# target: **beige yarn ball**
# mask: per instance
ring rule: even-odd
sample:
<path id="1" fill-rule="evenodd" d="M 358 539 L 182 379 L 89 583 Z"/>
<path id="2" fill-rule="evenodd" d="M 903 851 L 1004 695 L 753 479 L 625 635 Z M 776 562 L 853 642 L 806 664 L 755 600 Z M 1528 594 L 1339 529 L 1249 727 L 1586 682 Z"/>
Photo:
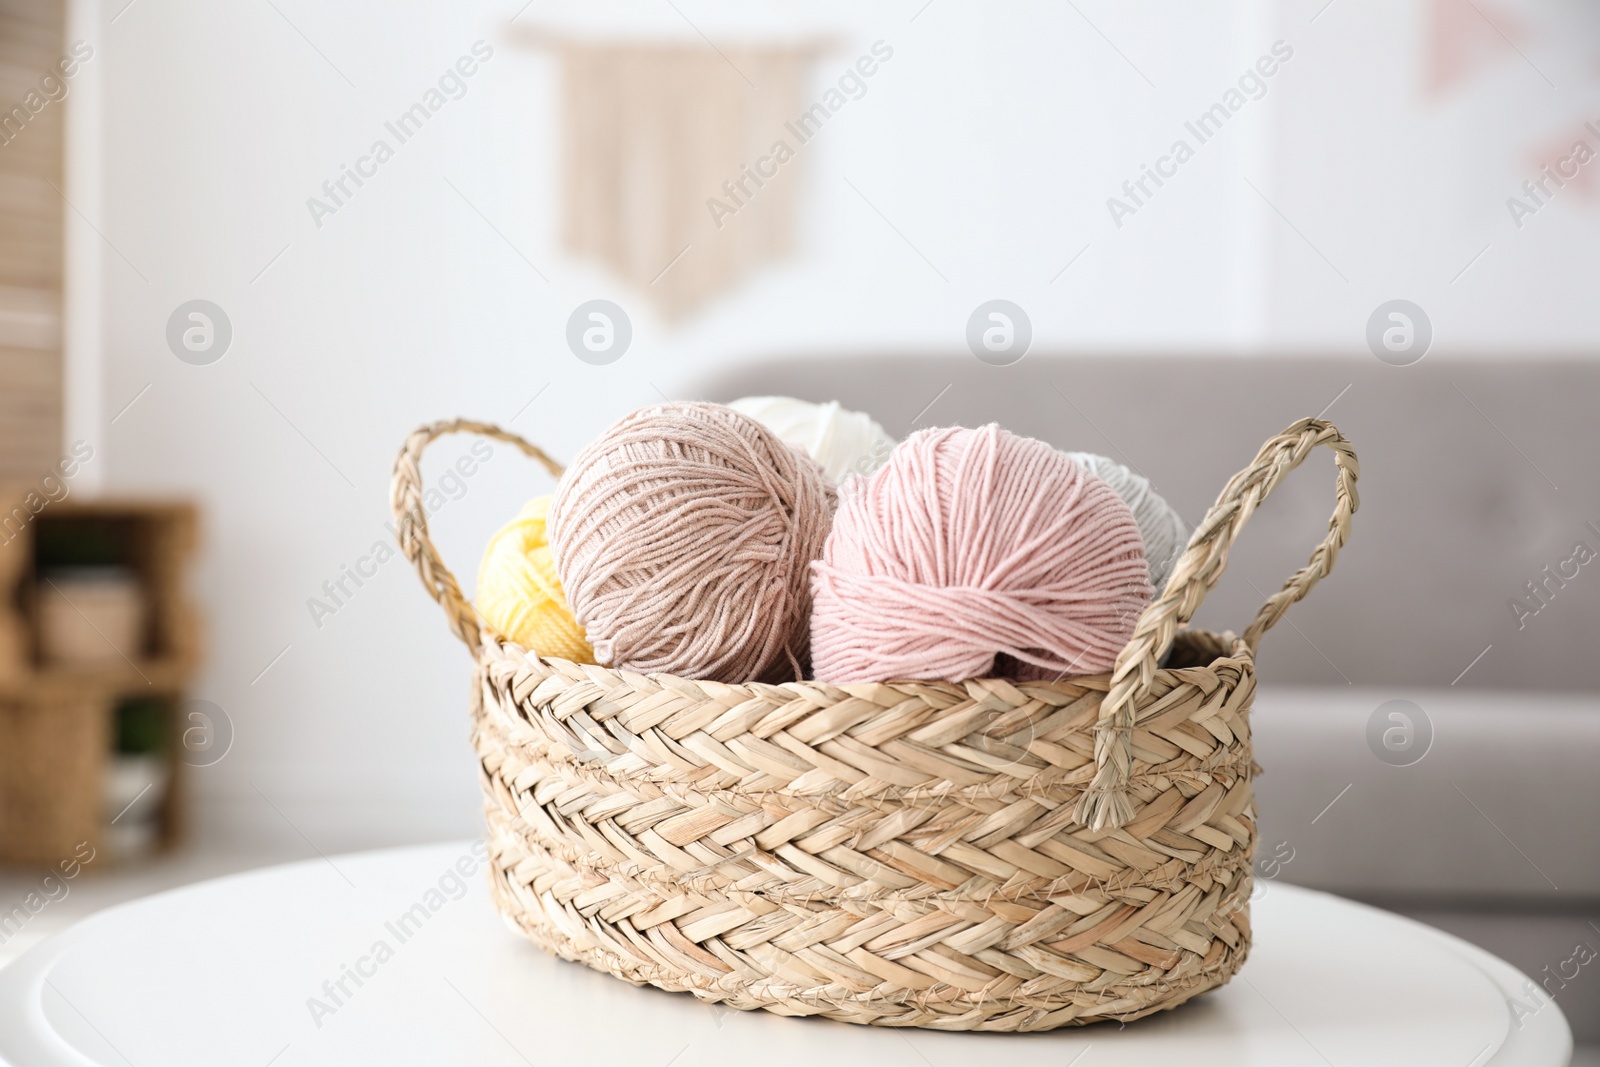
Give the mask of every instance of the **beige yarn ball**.
<path id="1" fill-rule="evenodd" d="M 549 513 L 550 542 L 567 600 L 602 663 L 621 668 L 729 682 L 797 680 L 809 659 L 810 562 L 820 556 L 835 506 L 834 490 L 815 463 L 753 419 L 718 404 L 679 402 L 646 407 L 620 420 L 579 454 L 562 478 Z"/>

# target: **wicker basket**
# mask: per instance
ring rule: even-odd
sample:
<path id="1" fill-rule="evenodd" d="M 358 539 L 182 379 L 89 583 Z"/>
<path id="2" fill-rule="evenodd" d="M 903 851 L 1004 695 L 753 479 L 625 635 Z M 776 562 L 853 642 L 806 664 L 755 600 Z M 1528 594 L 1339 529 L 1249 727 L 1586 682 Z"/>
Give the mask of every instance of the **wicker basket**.
<path id="1" fill-rule="evenodd" d="M 486 631 L 428 538 L 418 460 L 439 435 L 468 430 L 510 443 L 559 476 L 560 466 L 518 436 L 480 422 L 444 421 L 414 431 L 397 459 L 391 496 L 402 547 L 474 656 L 473 740 L 482 766 L 494 900 L 504 917 L 545 950 L 619 977 L 737 1007 L 871 1024 L 955 1030 L 1036 1031 L 1108 1019 L 1129 1020 L 1177 1005 L 1230 979 L 1247 956 L 1255 822 L 1249 717 L 1258 639 L 1332 567 L 1358 503 L 1356 454 L 1331 423 L 1305 418 L 1274 438 L 1226 486 L 1109 674 L 1053 683 L 904 681 L 837 686 L 816 682 L 731 685 L 543 659 Z M 1336 504 L 1327 537 L 1239 637 L 1183 628 L 1223 571 L 1233 539 L 1262 500 L 1315 446 L 1327 444 L 1337 459 Z"/>

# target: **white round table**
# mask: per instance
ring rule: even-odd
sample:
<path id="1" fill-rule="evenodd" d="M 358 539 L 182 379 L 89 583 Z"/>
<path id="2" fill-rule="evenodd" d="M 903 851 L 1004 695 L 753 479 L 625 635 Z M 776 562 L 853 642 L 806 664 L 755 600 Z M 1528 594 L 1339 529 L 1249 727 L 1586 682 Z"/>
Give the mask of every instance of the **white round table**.
<path id="1" fill-rule="evenodd" d="M 1566 1067 L 1571 1034 L 1561 1013 L 1516 969 L 1467 943 L 1400 917 L 1323 894 L 1269 882 L 1254 906 L 1255 944 L 1247 965 L 1229 985 L 1179 1008 L 1120 1028 L 1110 1023 L 1023 1036 L 879 1029 L 715 1008 L 689 996 L 636 987 L 545 955 L 502 925 L 487 899 L 481 844 L 462 842 L 308 861 L 202 883 L 105 910 L 30 951 L 0 973 L 0 1063 L 21 1067 L 366 1064 L 585 1064 L 589 1067 L 688 1067 L 759 1062 L 765 1067 L 955 1067 L 996 1061 L 1011 1067 L 1108 1067 L 1116 1065 L 1384 1067 Z"/>

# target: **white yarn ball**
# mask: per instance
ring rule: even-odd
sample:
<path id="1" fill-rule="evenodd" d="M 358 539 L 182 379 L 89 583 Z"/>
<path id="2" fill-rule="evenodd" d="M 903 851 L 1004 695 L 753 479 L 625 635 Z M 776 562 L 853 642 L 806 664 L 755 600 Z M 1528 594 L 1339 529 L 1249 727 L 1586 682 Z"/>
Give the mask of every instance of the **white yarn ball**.
<path id="1" fill-rule="evenodd" d="M 1112 488 L 1132 511 L 1143 540 L 1152 583 L 1158 594 L 1162 591 L 1178 558 L 1187 546 L 1189 531 L 1183 519 L 1150 485 L 1148 480 L 1109 458 L 1091 453 L 1073 452 L 1070 456 Z"/>
<path id="2" fill-rule="evenodd" d="M 762 424 L 785 442 L 803 450 L 821 465 L 829 478 L 837 484 L 848 474 L 870 475 L 886 461 L 896 442 L 879 424 L 868 415 L 844 409 L 835 401 L 819 404 L 787 397 L 757 396 L 734 400 L 729 406 Z"/>

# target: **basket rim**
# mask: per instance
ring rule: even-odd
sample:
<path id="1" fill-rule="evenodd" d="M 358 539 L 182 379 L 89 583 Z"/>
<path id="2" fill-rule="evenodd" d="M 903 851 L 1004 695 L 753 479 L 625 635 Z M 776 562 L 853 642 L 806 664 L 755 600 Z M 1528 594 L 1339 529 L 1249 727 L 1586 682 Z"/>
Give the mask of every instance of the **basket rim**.
<path id="1" fill-rule="evenodd" d="M 669 688 L 683 682 L 713 692 L 737 692 L 753 698 L 779 690 L 799 696 L 812 691 L 833 691 L 860 698 L 882 688 L 913 687 L 954 696 L 968 693 L 972 685 L 1008 686 L 1021 693 L 1037 690 L 1059 691 L 1066 688 L 1110 692 L 1114 680 L 1113 672 L 1067 676 L 1052 680 L 1023 680 L 996 675 L 975 676 L 958 682 L 933 679 L 897 678 L 865 683 L 834 683 L 812 678 L 775 683 L 757 682 L 727 682 L 692 678 L 667 672 L 641 672 L 540 654 L 498 633 L 486 624 L 480 626 L 478 647 L 470 653 L 480 665 L 509 657 L 560 671 L 563 666 L 577 672 L 629 682 L 640 679 Z M 1157 667 L 1155 676 L 1175 677 L 1172 672 L 1209 666 L 1220 661 L 1248 658 L 1253 664 L 1256 651 L 1232 630 L 1215 631 L 1185 625 L 1175 634 L 1174 645 L 1187 639 L 1210 638 L 1229 649 L 1227 654 L 1212 657 L 1204 663 Z"/>
<path id="2" fill-rule="evenodd" d="M 544 743 L 536 758 L 586 780 L 636 783 L 719 801 L 776 800 L 841 814 L 862 808 L 890 809 L 929 803 L 1027 797 L 1049 805 L 1075 805 L 1088 790 L 1098 767 L 1092 760 L 1068 770 L 1047 760 L 1039 767 L 1021 761 L 1034 755 L 1014 738 L 1042 720 L 1104 695 L 1111 679 L 1104 674 L 1053 681 L 1023 682 L 1002 678 L 974 678 L 961 683 L 913 680 L 840 686 L 825 682 L 725 683 L 683 678 L 674 674 L 645 674 L 539 655 L 486 631 L 475 655 L 473 716 L 488 722 L 499 716 L 515 730 L 534 730 Z M 584 742 L 582 733 L 553 707 L 572 691 L 586 701 L 611 688 L 645 693 L 647 701 L 674 691 L 693 704 L 722 704 L 725 714 L 735 714 L 748 703 L 765 702 L 769 709 L 739 732 L 758 732 L 759 723 L 775 718 L 774 731 L 784 731 L 809 714 L 858 700 L 878 707 L 877 716 L 923 710 L 939 715 L 960 703 L 977 710 L 992 704 L 997 717 L 970 732 L 1021 753 L 1016 759 L 990 751 L 982 780 L 969 784 L 897 785 L 886 781 L 870 787 L 798 789 L 791 784 L 748 786 L 682 780 L 665 772 L 671 765 L 654 758 L 640 766 L 617 766 L 641 754 L 625 742 L 621 752 Z M 1140 720 L 1163 713 L 1165 695 L 1193 680 L 1195 672 L 1238 672 L 1229 690 L 1254 682 L 1254 655 L 1243 639 L 1233 634 L 1188 628 L 1181 632 L 1180 645 L 1229 649 L 1228 654 L 1207 656 L 1204 661 L 1159 669 L 1144 693 L 1156 697 L 1135 716 Z M 1129 787 L 1159 780 L 1205 775 L 1251 763 L 1228 757 L 1185 770 L 1130 765 Z M 1006 721 L 1030 706 L 1040 719 L 1024 728 Z M 1101 826 L 1094 835 L 1110 834 L 1115 828 Z M 804 701 L 812 710 L 796 709 L 795 700 Z"/>

